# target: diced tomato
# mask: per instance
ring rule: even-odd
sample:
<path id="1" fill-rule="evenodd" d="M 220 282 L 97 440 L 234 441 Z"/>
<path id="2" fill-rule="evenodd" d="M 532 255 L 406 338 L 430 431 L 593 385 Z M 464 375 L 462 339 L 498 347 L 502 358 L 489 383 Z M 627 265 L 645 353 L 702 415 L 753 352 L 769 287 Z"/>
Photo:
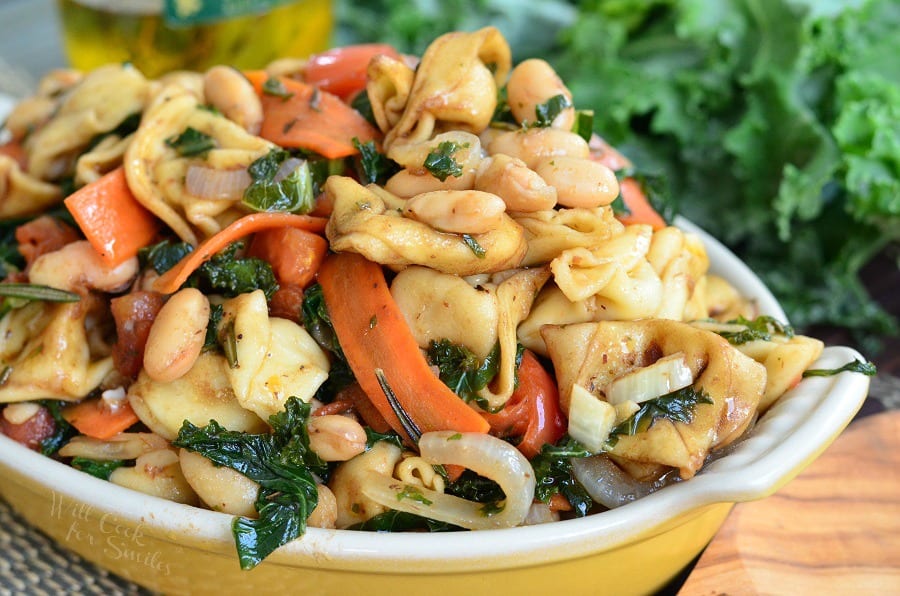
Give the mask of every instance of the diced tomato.
<path id="1" fill-rule="evenodd" d="M 151 326 L 164 302 L 163 294 L 149 291 L 137 291 L 112 299 L 110 303 L 111 311 L 116 324 L 117 340 L 113 347 L 113 361 L 118 372 L 127 377 L 136 377 L 142 368 L 144 350 Z"/>
<path id="2" fill-rule="evenodd" d="M 40 450 L 42 442 L 53 435 L 56 430 L 56 424 L 48 409 L 44 407 L 40 407 L 35 414 L 23 422 L 18 424 L 10 423 L 0 411 L 0 432 L 15 441 L 33 450 Z"/>
<path id="3" fill-rule="evenodd" d="M 17 227 L 15 233 L 15 237 L 18 244 L 18 250 L 25 260 L 27 269 L 41 255 L 58 250 L 64 246 L 79 239 L 80 235 L 76 229 L 57 218 L 45 215 L 29 221 Z"/>
<path id="4" fill-rule="evenodd" d="M 325 238 L 315 233 L 300 229 L 286 227 L 265 230 L 255 234 L 248 250 L 248 255 L 265 260 L 269 263 L 278 282 L 282 285 L 296 285 L 302 288 L 308 285 L 313 279 L 327 252 L 328 244 Z"/>
<path id="5" fill-rule="evenodd" d="M 367 69 L 370 61 L 377 55 L 386 55 L 396 59 L 400 59 L 400 55 L 391 45 L 374 43 L 355 45 L 332 49 L 310 57 L 306 65 L 305 74 L 305 81 L 314 85 L 345 100 L 361 90 L 366 86 L 367 78 Z"/>
<path id="6" fill-rule="evenodd" d="M 497 413 L 484 415 L 491 426 L 491 433 L 502 438 L 521 438 L 516 447 L 527 457 L 531 458 L 539 453 L 545 443 L 555 444 L 566 432 L 567 423 L 559 405 L 559 395 L 555 380 L 544 368 L 532 352 L 525 351 L 519 370 L 519 385 L 503 409 Z"/>
<path id="7" fill-rule="evenodd" d="M 273 295 L 268 304 L 269 312 L 269 316 L 276 317 L 287 319 L 299 323 L 301 322 L 301 312 L 304 294 L 303 288 L 295 284 L 282 284 L 279 288 Z"/>

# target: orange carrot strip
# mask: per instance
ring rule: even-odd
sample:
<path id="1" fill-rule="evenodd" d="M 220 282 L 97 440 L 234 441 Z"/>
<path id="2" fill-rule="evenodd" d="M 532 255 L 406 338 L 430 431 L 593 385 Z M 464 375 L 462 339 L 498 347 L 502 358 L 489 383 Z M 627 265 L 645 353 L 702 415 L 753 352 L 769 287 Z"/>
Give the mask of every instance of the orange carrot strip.
<path id="1" fill-rule="evenodd" d="M 356 137 L 362 143 L 379 138 L 379 132 L 357 111 L 343 102 L 336 96 L 299 81 L 281 77 L 281 81 L 290 96 L 282 97 L 264 93 L 260 96 L 263 108 L 263 121 L 260 136 L 282 147 L 307 149 L 330 159 L 342 158 L 359 153 L 352 141 Z"/>
<path id="2" fill-rule="evenodd" d="M 327 219 L 281 212 L 259 212 L 244 216 L 204 241 L 193 251 L 184 257 L 173 267 L 160 276 L 154 283 L 153 290 L 166 294 L 174 293 L 197 268 L 231 243 L 250 234 L 273 228 L 290 227 L 315 232 L 324 231 Z"/>
<path id="3" fill-rule="evenodd" d="M 484 418 L 447 387 L 434 373 L 420 350 L 402 313 L 390 293 L 381 266 L 355 253 L 336 253 L 328 256 L 319 271 L 318 278 L 334 329 L 348 362 L 357 380 L 372 402 L 394 430 L 403 435 L 403 428 L 382 390 L 374 371 L 380 369 L 401 405 L 422 432 L 449 430 L 464 432 L 487 432 L 490 428 Z"/>
<path id="4" fill-rule="evenodd" d="M 648 224 L 655 230 L 663 229 L 667 225 L 662 217 L 651 205 L 644 193 L 638 181 L 633 178 L 625 178 L 620 181 L 620 192 L 623 200 L 630 213 L 626 214 L 619 214 L 615 217 L 625 225 L 640 224 Z"/>
<path id="5" fill-rule="evenodd" d="M 80 188 L 64 200 L 65 205 L 94 249 L 108 265 L 115 267 L 137 254 L 138 250 L 151 242 L 159 229 L 159 220 L 138 202 L 128 187 L 124 169 L 120 166 L 99 179 Z"/>
<path id="6" fill-rule="evenodd" d="M 263 85 L 271 76 L 264 70 L 245 70 L 241 72 L 244 76 L 251 84 L 258 95 L 262 95 L 263 91 Z"/>
<path id="7" fill-rule="evenodd" d="M 86 400 L 66 406 L 62 412 L 63 418 L 84 435 L 103 440 L 108 439 L 125 430 L 139 421 L 131 406 L 127 401 L 123 401 L 112 408 L 100 398 Z"/>

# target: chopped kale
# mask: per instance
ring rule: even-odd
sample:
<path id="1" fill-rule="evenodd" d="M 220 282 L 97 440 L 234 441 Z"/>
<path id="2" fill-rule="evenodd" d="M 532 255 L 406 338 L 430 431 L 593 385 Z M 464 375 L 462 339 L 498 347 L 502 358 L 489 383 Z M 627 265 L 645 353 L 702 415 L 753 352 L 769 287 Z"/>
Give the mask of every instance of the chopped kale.
<path id="1" fill-rule="evenodd" d="M 399 532 L 425 530 L 431 532 L 440 532 L 460 530 L 457 526 L 433 520 L 410 513 L 396 510 L 388 510 L 361 523 L 350 526 L 350 530 L 381 532 Z"/>
<path id="2" fill-rule="evenodd" d="M 607 442 L 610 446 L 614 446 L 620 435 L 633 435 L 647 430 L 656 419 L 667 419 L 675 422 L 690 423 L 693 418 L 695 407 L 699 404 L 713 404 L 712 400 L 704 391 L 695 389 L 690 386 L 641 403 L 638 411 L 612 429 Z"/>
<path id="3" fill-rule="evenodd" d="M 69 464 L 74 468 L 82 471 L 103 480 L 108 480 L 112 472 L 116 469 L 124 465 L 124 461 L 120 460 L 109 460 L 105 461 L 90 459 L 82 457 L 74 457 Z"/>
<path id="4" fill-rule="evenodd" d="M 262 84 L 262 90 L 265 95 L 269 95 L 279 97 L 286 100 L 293 97 L 294 93 L 288 91 L 282 81 L 275 77 L 270 77 Z"/>
<path id="5" fill-rule="evenodd" d="M 199 453 L 219 465 L 229 467 L 261 485 L 256 504 L 258 519 L 239 517 L 234 520 L 232 528 L 242 569 L 253 568 L 279 547 L 295 539 L 305 532 L 307 519 L 317 504 L 318 498 L 315 476 L 324 477 L 327 473 L 327 465 L 310 449 L 307 425 L 311 407 L 294 396 L 287 400 L 284 411 L 268 418 L 273 432 L 265 434 L 254 434 L 227 430 L 214 421 L 202 428 L 185 421 L 173 445 Z"/>
<path id="6" fill-rule="evenodd" d="M 555 119 L 566 109 L 573 106 L 571 102 L 564 94 L 559 94 L 552 97 L 542 104 L 535 106 L 535 120 L 532 125 L 535 127 L 550 127 Z"/>
<path id="7" fill-rule="evenodd" d="M 191 127 L 187 127 L 183 132 L 178 135 L 169 138 L 165 141 L 167 145 L 175 150 L 179 156 L 186 157 L 201 155 L 207 152 L 216 146 L 215 140 L 210 136 Z"/>
<path id="8" fill-rule="evenodd" d="M 262 289 L 268 301 L 279 287 L 270 264 L 264 260 L 253 257 L 240 258 L 235 255 L 243 248 L 243 241 L 233 243 L 215 255 L 189 277 L 187 284 L 199 288 L 206 293 L 217 293 L 229 298 L 258 289 Z"/>
<path id="9" fill-rule="evenodd" d="M 462 166 L 452 157 L 458 150 L 468 148 L 468 143 L 462 145 L 451 141 L 443 141 L 426 156 L 423 167 L 436 178 L 443 182 L 450 176 L 459 177 L 463 174 Z"/>
<path id="10" fill-rule="evenodd" d="M 789 325 L 783 324 L 770 316 L 765 315 L 761 315 L 750 321 L 742 316 L 727 323 L 745 326 L 746 329 L 739 331 L 721 331 L 717 333 L 728 340 L 732 345 L 738 345 L 757 340 L 770 341 L 773 335 L 783 335 L 789 338 L 794 336 L 794 329 Z"/>
<path id="11" fill-rule="evenodd" d="M 194 249 L 189 243 L 183 242 L 172 242 L 167 239 L 154 245 L 146 247 L 140 249 L 138 253 L 139 262 L 142 267 L 150 266 L 160 275 L 164 273 L 173 267 L 184 257 Z"/>
<path id="12" fill-rule="evenodd" d="M 877 372 L 876 366 L 872 362 L 856 359 L 847 363 L 840 367 L 832 369 L 809 369 L 803 372 L 802 377 L 824 377 L 836 375 L 843 372 L 854 372 L 869 376 L 874 376 Z"/>
<path id="13" fill-rule="evenodd" d="M 40 400 L 38 403 L 49 411 L 55 423 L 55 428 L 52 435 L 42 440 L 40 446 L 40 451 L 43 455 L 52 456 L 74 436 L 79 433 L 62 415 L 62 409 L 66 402 L 55 400 Z"/>
<path id="14" fill-rule="evenodd" d="M 574 514 L 579 517 L 585 517 L 593 505 L 593 501 L 587 492 L 574 476 L 571 463 L 572 458 L 589 457 L 592 453 L 566 434 L 555 445 L 545 444 L 538 455 L 531 459 L 531 464 L 536 477 L 535 499 L 547 503 L 557 493 L 563 495 L 573 507 Z"/>
<path id="15" fill-rule="evenodd" d="M 427 351 L 427 358 L 430 363 L 438 367 L 440 379 L 455 393 L 467 402 L 473 401 L 483 408 L 489 407 L 485 400 L 478 395 L 479 391 L 485 388 L 496 375 L 499 367 L 500 353 L 499 342 L 495 346 L 483 361 L 465 346 L 454 343 L 447 339 L 443 339 L 439 341 L 431 341 Z"/>
<path id="16" fill-rule="evenodd" d="M 291 156 L 287 151 L 280 149 L 272 149 L 268 154 L 259 158 L 250 164 L 248 169 L 252 182 L 244 191 L 242 204 L 255 211 L 305 213 L 312 209 L 315 200 L 312 177 L 307 160 L 300 161 L 299 165 L 281 179 L 279 177 L 282 166 Z"/>
<path id="17" fill-rule="evenodd" d="M 392 175 L 400 169 L 399 165 L 384 154 L 378 151 L 374 141 L 369 141 L 362 143 L 355 136 L 352 140 L 354 146 L 359 150 L 360 154 L 357 160 L 357 170 L 361 182 L 366 183 L 375 183 L 382 184 Z"/>

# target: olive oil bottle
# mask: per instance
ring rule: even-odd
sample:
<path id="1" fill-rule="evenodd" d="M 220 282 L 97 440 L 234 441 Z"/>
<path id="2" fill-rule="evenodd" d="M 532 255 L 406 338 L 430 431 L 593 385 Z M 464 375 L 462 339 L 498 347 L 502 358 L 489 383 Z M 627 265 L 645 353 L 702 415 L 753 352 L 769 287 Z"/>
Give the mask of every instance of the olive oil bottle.
<path id="1" fill-rule="evenodd" d="M 275 59 L 285 57 L 305 57 L 329 46 L 333 29 L 332 0 L 57 0 L 67 56 L 73 68 L 87 70 L 110 62 L 130 62 L 150 78 L 178 69 L 203 70 L 215 64 L 228 64 L 243 69 L 261 68 Z"/>

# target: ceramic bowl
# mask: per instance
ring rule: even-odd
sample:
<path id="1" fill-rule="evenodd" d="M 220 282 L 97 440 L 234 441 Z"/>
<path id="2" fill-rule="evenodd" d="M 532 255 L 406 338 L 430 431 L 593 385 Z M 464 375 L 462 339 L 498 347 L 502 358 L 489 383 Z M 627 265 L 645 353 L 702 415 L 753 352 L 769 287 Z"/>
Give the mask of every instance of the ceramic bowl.
<path id="1" fill-rule="evenodd" d="M 0 434 L 0 493 L 23 518 L 67 548 L 121 576 L 155 591 L 172 594 L 275 593 L 365 595 L 422 593 L 491 594 L 642 594 L 661 589 L 700 553 L 722 524 L 734 503 L 770 496 L 812 462 L 838 435 L 862 405 L 868 390 L 868 376 L 844 372 L 837 376 L 805 379 L 765 414 L 749 436 L 727 455 L 706 466 L 694 479 L 665 488 L 638 501 L 601 514 L 546 525 L 489 531 L 431 534 L 381 534 L 311 528 L 302 538 L 284 546 L 252 571 L 240 571 L 227 515 L 182 505 L 128 490 L 92 477 L 32 452 Z M 683 220 L 678 224 L 703 236 L 715 272 L 732 282 L 744 295 L 755 298 L 763 312 L 785 320 L 783 311 L 758 278 L 724 246 Z M 834 368 L 861 356 L 848 347 L 828 347 L 814 368 Z"/>

